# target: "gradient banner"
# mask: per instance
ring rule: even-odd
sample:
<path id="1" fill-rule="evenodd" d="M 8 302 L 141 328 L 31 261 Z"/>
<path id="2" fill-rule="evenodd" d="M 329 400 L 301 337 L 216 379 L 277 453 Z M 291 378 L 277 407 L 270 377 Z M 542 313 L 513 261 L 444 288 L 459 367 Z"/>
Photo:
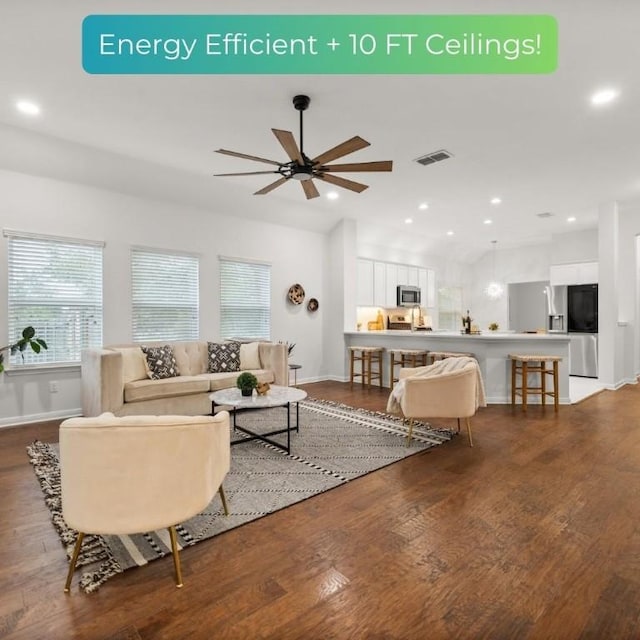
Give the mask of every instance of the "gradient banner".
<path id="1" fill-rule="evenodd" d="M 88 15 L 82 24 L 82 59 L 84 71 L 93 74 L 471 74 L 543 74 L 555 71 L 558 57 L 557 24 L 554 17 L 545 15 Z"/>

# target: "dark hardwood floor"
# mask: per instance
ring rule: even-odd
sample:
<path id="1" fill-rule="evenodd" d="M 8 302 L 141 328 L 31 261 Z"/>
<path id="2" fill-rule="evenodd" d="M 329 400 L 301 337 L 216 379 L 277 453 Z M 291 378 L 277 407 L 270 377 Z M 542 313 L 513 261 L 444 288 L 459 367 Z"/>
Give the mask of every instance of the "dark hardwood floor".
<path id="1" fill-rule="evenodd" d="M 67 562 L 24 448 L 31 440 L 57 441 L 57 422 L 0 430 L 0 584 L 0 638 L 43 639 L 296 639 L 305 640 L 382 639 L 640 639 L 640 387 L 628 386 L 616 392 L 605 391 L 574 406 L 561 406 L 558 413 L 533 406 L 526 414 L 503 405 L 483 408 L 473 420 L 475 448 L 469 448 L 464 434 L 447 443 L 183 551 L 184 589 L 174 588 L 170 556 L 114 578 L 90 596 L 78 590 L 76 576 L 70 596 L 63 593 Z M 310 395 L 377 410 L 383 410 L 389 390 L 350 391 L 347 384 L 325 382 L 304 386 Z"/>

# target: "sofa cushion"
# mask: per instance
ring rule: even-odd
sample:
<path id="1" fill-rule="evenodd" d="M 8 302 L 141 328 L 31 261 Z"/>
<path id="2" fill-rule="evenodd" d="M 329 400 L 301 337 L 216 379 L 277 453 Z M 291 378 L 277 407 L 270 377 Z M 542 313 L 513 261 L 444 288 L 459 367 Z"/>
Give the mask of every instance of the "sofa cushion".
<path id="1" fill-rule="evenodd" d="M 140 347 L 113 348 L 122 354 L 123 372 L 123 381 L 125 384 L 132 381 L 148 379 L 148 369 L 145 355 Z"/>
<path id="2" fill-rule="evenodd" d="M 259 352 L 259 342 L 252 342 L 250 343 L 244 343 L 240 345 L 240 370 L 246 371 L 244 370 L 260 369 L 261 367 Z"/>
<path id="3" fill-rule="evenodd" d="M 125 402 L 132 402 L 207 392 L 209 389 L 209 381 L 201 376 L 180 376 L 156 380 L 143 380 L 133 381 L 125 384 L 124 393 Z"/>
<path id="4" fill-rule="evenodd" d="M 207 380 L 210 390 L 213 391 L 234 387 L 236 386 L 236 382 L 239 372 L 227 372 L 223 373 L 208 373 L 198 377 Z M 260 383 L 264 382 L 273 383 L 275 382 L 275 377 L 273 371 L 257 369 L 259 370 L 252 370 L 249 372 L 254 374 Z"/>
<path id="5" fill-rule="evenodd" d="M 209 364 L 208 373 L 231 372 L 236 372 L 240 370 L 240 342 L 230 341 L 223 343 L 208 343 Z"/>
<path id="6" fill-rule="evenodd" d="M 193 376 L 208 372 L 208 352 L 207 341 L 203 340 L 201 341 L 182 341 L 170 342 L 180 375 L 184 375 Z"/>
<path id="7" fill-rule="evenodd" d="M 142 350 L 146 356 L 149 377 L 153 380 L 159 380 L 174 377 L 179 375 L 179 371 L 174 357 L 172 348 L 169 344 L 155 347 L 141 346 Z"/>

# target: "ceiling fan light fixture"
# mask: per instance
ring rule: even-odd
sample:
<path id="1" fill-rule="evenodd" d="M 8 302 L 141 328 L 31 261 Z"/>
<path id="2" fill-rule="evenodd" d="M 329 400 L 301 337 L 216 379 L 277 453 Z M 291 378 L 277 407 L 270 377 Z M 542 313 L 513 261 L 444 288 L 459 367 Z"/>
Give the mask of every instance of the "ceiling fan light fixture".
<path id="1" fill-rule="evenodd" d="M 301 181 L 312 180 L 313 176 L 310 170 L 306 168 L 295 169 L 290 177 L 296 180 Z"/>

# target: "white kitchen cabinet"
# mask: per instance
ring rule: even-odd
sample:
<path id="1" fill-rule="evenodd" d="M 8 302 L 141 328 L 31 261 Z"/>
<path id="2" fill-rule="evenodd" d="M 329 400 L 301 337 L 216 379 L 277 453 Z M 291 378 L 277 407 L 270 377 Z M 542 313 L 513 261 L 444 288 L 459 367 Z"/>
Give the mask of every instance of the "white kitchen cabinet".
<path id="1" fill-rule="evenodd" d="M 578 274 L 580 281 L 578 284 L 594 284 L 598 283 L 599 267 L 599 262 L 589 262 L 585 263 L 579 263 L 579 270 Z"/>
<path id="2" fill-rule="evenodd" d="M 419 286 L 421 290 L 421 306 L 429 308 L 435 307 L 435 272 L 430 269 L 424 269 L 420 268 L 418 273 L 419 279 Z"/>
<path id="3" fill-rule="evenodd" d="M 406 283 L 400 283 L 403 284 L 409 284 L 407 285 L 412 286 L 419 287 L 419 267 L 413 267 L 409 266 L 407 269 L 407 279 Z"/>
<path id="4" fill-rule="evenodd" d="M 397 264 L 391 263 L 385 263 L 385 277 L 386 297 L 385 306 L 389 308 L 396 307 L 397 305 L 397 295 L 398 273 L 398 268 Z"/>
<path id="5" fill-rule="evenodd" d="M 584 263 L 570 263 L 550 266 L 550 285 L 556 285 L 594 284 L 598 282 L 598 262 L 586 262 Z"/>
<path id="6" fill-rule="evenodd" d="M 357 291 L 356 296 L 357 306 L 374 306 L 374 261 L 363 259 L 357 259 Z"/>
<path id="7" fill-rule="evenodd" d="M 374 306 L 386 307 L 386 274 L 385 263 L 381 262 L 373 262 L 373 302 Z"/>
<path id="8" fill-rule="evenodd" d="M 397 285 L 409 285 L 408 278 L 408 267 L 404 265 L 398 265 L 397 270 Z"/>

